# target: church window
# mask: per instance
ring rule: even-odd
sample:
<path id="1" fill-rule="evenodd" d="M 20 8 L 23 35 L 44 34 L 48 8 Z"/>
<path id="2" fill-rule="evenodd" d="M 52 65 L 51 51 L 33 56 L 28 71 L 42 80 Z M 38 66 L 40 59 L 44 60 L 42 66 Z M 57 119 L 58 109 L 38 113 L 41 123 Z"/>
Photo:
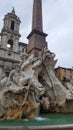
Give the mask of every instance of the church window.
<path id="1" fill-rule="evenodd" d="M 8 41 L 7 48 L 12 50 L 13 48 L 13 42 L 10 38 Z"/>
<path id="2" fill-rule="evenodd" d="M 11 30 L 14 30 L 15 23 L 16 22 L 12 20 L 11 23 Z"/>

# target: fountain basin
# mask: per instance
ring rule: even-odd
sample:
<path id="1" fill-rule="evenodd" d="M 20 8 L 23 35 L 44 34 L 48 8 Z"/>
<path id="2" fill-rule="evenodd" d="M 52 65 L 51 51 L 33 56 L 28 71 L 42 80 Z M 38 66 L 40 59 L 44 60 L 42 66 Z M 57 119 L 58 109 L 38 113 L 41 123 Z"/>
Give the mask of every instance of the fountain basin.
<path id="1" fill-rule="evenodd" d="M 39 126 L 31 127 L 0 127 L 0 130 L 73 130 L 73 125 L 58 125 L 56 126 L 49 126 L 37 127 Z"/>
<path id="2" fill-rule="evenodd" d="M 4 129 L 9 130 L 20 130 L 18 129 L 25 130 L 30 130 L 28 129 L 33 130 L 73 130 L 73 113 L 65 113 L 61 114 L 63 113 L 57 113 L 59 114 L 52 113 L 54 114 L 46 114 L 42 115 L 39 117 L 33 120 L 34 119 L 29 119 L 15 120 L 6 120 L 0 121 L 0 129 L 3 130 L 1 129 L 6 130 Z"/>

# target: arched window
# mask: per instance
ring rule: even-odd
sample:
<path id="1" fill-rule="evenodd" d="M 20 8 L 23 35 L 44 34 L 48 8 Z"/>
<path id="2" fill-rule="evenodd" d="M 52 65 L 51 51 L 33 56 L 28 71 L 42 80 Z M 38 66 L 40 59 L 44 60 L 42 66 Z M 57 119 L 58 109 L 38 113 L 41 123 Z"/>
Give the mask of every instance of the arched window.
<path id="1" fill-rule="evenodd" d="M 10 38 L 8 41 L 7 48 L 12 50 L 13 48 L 13 42 Z"/>
<path id="2" fill-rule="evenodd" d="M 13 30 L 14 32 L 15 23 L 16 22 L 12 20 L 11 23 L 11 30 Z"/>

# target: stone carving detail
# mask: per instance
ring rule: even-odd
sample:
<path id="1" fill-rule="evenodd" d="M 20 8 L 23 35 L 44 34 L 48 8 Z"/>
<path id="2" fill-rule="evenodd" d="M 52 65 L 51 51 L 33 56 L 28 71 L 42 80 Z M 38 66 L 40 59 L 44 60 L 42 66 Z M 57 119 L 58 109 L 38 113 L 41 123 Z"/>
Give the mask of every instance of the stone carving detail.
<path id="1" fill-rule="evenodd" d="M 14 70 L 11 71 L 8 77 L 5 75 L 0 78 L 0 118 L 3 119 L 14 119 L 29 118 L 33 118 L 37 117 L 40 111 L 43 112 L 59 112 L 63 111 L 63 107 L 65 107 L 66 100 L 68 97 L 72 98 L 68 95 L 70 94 L 72 95 L 73 93 L 71 87 L 70 88 L 68 83 L 66 86 L 68 87 L 64 87 L 60 81 L 59 81 L 55 75 L 54 70 L 55 65 L 57 61 L 58 60 L 54 60 L 55 56 L 55 54 L 51 52 L 46 48 L 44 48 L 36 58 L 33 54 L 29 58 L 28 55 L 25 55 L 21 58 L 23 58 L 22 63 L 17 65 Z M 70 90 L 68 93 L 68 89 Z"/>

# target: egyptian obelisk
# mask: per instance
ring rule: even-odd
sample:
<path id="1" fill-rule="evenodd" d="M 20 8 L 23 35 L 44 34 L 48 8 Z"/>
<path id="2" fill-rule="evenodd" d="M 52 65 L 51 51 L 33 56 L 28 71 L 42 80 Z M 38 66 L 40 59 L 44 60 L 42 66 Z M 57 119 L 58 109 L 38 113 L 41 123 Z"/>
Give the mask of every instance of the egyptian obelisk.
<path id="1" fill-rule="evenodd" d="M 32 30 L 30 34 L 29 34 L 27 38 L 28 38 L 29 42 L 27 46 L 27 51 L 29 55 L 34 54 L 34 55 L 38 55 L 39 52 L 46 47 L 47 47 L 47 45 L 46 38 L 47 34 L 43 32 L 43 28 L 42 13 L 42 0 L 34 0 L 33 3 L 33 10 L 32 25 Z"/>

